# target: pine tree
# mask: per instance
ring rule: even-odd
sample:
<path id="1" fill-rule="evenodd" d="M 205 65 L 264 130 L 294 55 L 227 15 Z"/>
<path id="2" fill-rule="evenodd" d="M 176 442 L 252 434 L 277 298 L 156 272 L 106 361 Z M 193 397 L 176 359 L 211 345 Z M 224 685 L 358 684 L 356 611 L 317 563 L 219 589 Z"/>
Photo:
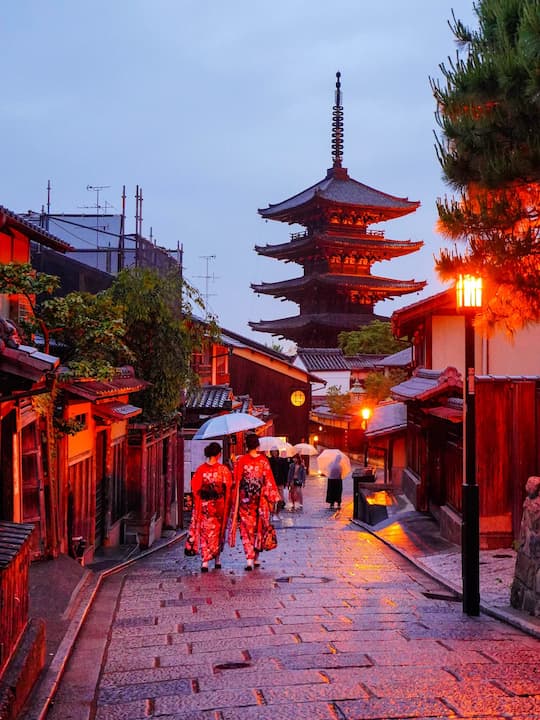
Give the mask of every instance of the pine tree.
<path id="1" fill-rule="evenodd" d="M 455 59 L 440 65 L 445 84 L 431 81 L 438 107 L 436 116 L 442 132 L 436 147 L 444 178 L 458 196 L 438 200 L 439 229 L 448 238 L 466 243 L 465 251 L 441 251 L 435 266 L 443 279 L 453 278 L 459 273 L 481 274 L 486 280 L 487 304 L 484 315 L 485 324 L 504 323 L 510 332 L 529 322 L 540 320 L 539 210 L 540 182 L 540 0 L 479 0 L 474 7 L 479 27 L 473 31 L 454 17 L 450 25 L 460 48 Z"/>

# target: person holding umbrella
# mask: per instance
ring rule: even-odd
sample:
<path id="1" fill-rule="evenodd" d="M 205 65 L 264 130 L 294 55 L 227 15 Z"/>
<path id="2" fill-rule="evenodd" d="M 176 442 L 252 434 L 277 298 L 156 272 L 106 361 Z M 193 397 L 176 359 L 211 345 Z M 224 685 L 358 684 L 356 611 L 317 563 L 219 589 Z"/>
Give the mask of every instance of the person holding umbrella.
<path id="1" fill-rule="evenodd" d="M 258 559 L 260 550 L 275 548 L 275 531 L 270 521 L 271 512 L 279 501 L 280 497 L 269 462 L 264 454 L 259 453 L 259 437 L 254 433 L 248 433 L 245 439 L 247 453 L 238 458 L 234 469 L 235 505 L 233 510 L 229 541 L 231 546 L 235 545 L 237 528 L 239 528 L 246 560 L 246 570 L 251 571 L 259 565 Z"/>
<path id="2" fill-rule="evenodd" d="M 232 488 L 232 474 L 226 466 L 220 463 L 221 447 L 218 442 L 212 442 L 204 448 L 204 454 L 207 460 L 197 468 L 192 478 L 193 506 L 192 518 L 186 543 L 185 552 L 189 555 L 201 552 L 201 572 L 208 572 L 209 561 L 213 559 L 215 569 L 221 569 L 220 556 L 224 543 L 225 535 L 231 506 Z"/>

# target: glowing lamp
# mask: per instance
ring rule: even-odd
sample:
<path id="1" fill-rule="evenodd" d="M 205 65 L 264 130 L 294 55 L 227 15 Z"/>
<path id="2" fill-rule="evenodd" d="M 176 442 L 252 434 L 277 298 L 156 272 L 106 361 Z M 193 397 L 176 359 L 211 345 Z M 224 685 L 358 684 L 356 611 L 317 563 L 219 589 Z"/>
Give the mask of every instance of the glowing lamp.
<path id="1" fill-rule="evenodd" d="M 366 422 L 369 420 L 372 414 L 371 408 L 367 407 L 363 407 L 361 410 L 361 416 L 363 421 Z"/>
<path id="2" fill-rule="evenodd" d="M 456 305 L 458 310 L 477 309 L 482 307 L 482 295 L 483 283 L 482 278 L 470 275 L 463 275 L 459 274 L 456 283 Z"/>
<path id="3" fill-rule="evenodd" d="M 290 397 L 290 400 L 293 406 L 300 407 L 305 403 L 306 399 L 305 393 L 301 390 L 293 391 Z"/>

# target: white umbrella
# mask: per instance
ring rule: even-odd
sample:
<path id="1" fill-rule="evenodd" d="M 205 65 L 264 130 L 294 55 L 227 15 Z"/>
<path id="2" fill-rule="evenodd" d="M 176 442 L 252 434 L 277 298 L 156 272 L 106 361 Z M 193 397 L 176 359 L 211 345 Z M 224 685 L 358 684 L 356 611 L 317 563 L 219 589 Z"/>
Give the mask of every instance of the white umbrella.
<path id="1" fill-rule="evenodd" d="M 196 440 L 201 440 L 217 438 L 243 431 L 252 430 L 265 424 L 264 422 L 250 414 L 241 412 L 235 413 L 234 412 L 217 416 L 209 419 L 199 428 L 193 437 Z"/>
<path id="2" fill-rule="evenodd" d="M 318 454 L 317 449 L 313 445 L 306 443 L 298 443 L 293 446 L 295 451 L 300 455 L 313 456 Z"/>
<path id="3" fill-rule="evenodd" d="M 259 449 L 264 452 L 268 452 L 273 449 L 278 449 L 280 452 L 293 447 L 281 438 L 274 436 L 261 436 L 259 439 L 260 443 L 259 445 Z"/>
<path id="4" fill-rule="evenodd" d="M 342 476 L 348 475 L 351 471 L 351 464 L 349 458 L 343 452 L 338 449 L 324 449 L 318 457 L 317 461 L 319 472 L 327 476 L 330 468 L 330 466 L 336 461 L 338 460 Z"/>

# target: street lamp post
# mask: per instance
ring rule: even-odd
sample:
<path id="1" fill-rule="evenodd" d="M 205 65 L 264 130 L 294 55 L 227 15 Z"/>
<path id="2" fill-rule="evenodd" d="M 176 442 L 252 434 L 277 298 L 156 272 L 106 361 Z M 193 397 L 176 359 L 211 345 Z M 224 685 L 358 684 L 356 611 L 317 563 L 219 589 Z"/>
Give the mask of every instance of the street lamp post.
<path id="1" fill-rule="evenodd" d="M 362 429 L 364 430 L 364 434 L 367 428 L 367 424 L 371 416 L 372 412 L 370 407 L 366 406 L 362 408 L 360 413 L 362 418 Z M 368 448 L 369 446 L 368 439 L 364 436 L 364 467 L 368 467 Z"/>
<path id="2" fill-rule="evenodd" d="M 482 305 L 482 279 L 467 275 L 460 275 L 456 283 L 456 297 L 457 309 L 464 314 L 465 326 L 465 371 L 463 395 L 464 405 L 464 481 L 462 487 L 462 565 L 463 611 L 471 616 L 478 616 L 480 611 L 479 566 L 479 490 L 476 480 L 476 435 L 475 412 L 475 336 L 473 322 L 475 314 Z"/>

